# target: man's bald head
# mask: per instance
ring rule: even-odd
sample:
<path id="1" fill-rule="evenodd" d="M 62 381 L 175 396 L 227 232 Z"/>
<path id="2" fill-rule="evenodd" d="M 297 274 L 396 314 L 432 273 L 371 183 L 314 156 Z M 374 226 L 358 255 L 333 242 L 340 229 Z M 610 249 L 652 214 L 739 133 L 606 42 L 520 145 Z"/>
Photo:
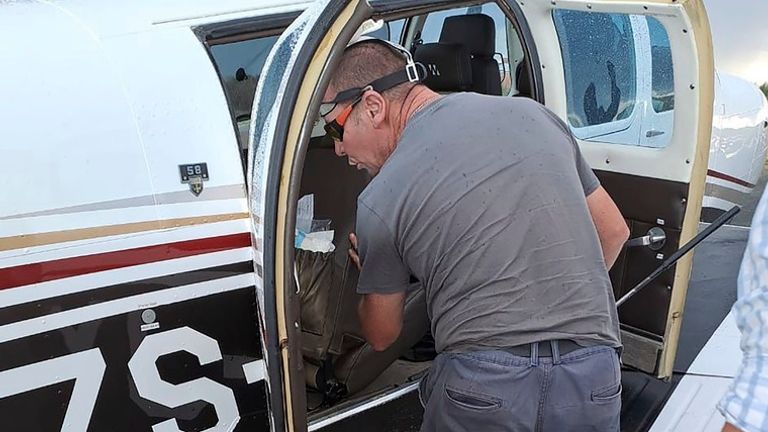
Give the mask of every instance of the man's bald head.
<path id="1" fill-rule="evenodd" d="M 365 41 L 354 44 L 344 51 L 342 59 L 331 80 L 330 89 L 334 97 L 336 93 L 352 88 L 361 88 L 380 78 L 405 68 L 406 62 L 404 56 L 381 42 Z M 397 100 L 403 97 L 406 91 L 411 87 L 410 83 L 404 83 L 386 91 L 390 99 Z"/>

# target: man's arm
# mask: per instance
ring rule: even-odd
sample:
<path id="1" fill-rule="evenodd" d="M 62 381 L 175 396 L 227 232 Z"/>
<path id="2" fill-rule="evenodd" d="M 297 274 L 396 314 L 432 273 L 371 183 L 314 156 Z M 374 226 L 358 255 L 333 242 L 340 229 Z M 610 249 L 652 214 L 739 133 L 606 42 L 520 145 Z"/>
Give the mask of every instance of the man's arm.
<path id="1" fill-rule="evenodd" d="M 390 294 L 365 294 L 362 299 L 358 307 L 358 312 L 363 333 L 366 339 L 375 351 L 383 351 L 393 344 L 401 333 L 403 318 L 403 311 L 406 294 L 405 292 Z"/>
<path id="2" fill-rule="evenodd" d="M 364 337 L 375 351 L 384 351 L 396 341 L 402 329 L 403 311 L 406 294 L 404 291 L 391 294 L 364 294 L 358 306 L 358 314 Z M 348 251 L 349 256 L 360 272 L 362 267 L 358 251 L 357 237 L 354 233 L 350 233 L 349 238 L 352 247 Z"/>
<path id="3" fill-rule="evenodd" d="M 611 198 L 601 185 L 586 197 L 591 216 L 599 237 L 607 269 L 612 267 L 616 260 L 629 236 L 629 230 L 620 212 Z"/>

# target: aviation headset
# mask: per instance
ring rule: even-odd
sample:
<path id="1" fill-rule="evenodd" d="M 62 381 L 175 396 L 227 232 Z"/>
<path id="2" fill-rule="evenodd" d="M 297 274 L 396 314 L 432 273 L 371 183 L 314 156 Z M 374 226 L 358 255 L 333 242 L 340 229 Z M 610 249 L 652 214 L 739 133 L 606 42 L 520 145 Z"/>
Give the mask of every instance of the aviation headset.
<path id="1" fill-rule="evenodd" d="M 422 81 L 427 73 L 426 68 L 420 63 L 415 62 L 410 52 L 404 47 L 398 44 L 382 39 L 367 36 L 363 36 L 346 45 L 349 48 L 360 43 L 369 42 L 377 43 L 387 47 L 404 58 L 407 63 L 404 68 L 373 81 L 366 86 L 362 87 L 349 89 L 339 92 L 331 102 L 338 103 L 353 99 L 368 87 L 372 90 L 380 93 L 384 91 L 406 82 L 416 83 Z"/>

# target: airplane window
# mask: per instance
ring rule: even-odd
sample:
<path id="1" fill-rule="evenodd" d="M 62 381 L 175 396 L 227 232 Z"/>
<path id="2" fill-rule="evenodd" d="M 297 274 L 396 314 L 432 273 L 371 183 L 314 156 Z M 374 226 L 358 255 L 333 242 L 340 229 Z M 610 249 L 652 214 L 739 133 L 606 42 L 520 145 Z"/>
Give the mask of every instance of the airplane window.
<path id="1" fill-rule="evenodd" d="M 389 40 L 396 43 L 401 43 L 403 28 L 404 30 L 405 19 L 401 19 L 389 22 L 390 31 L 390 35 Z"/>
<path id="2" fill-rule="evenodd" d="M 387 22 L 387 26 L 383 27 L 376 31 L 366 34 L 369 36 L 388 40 L 395 43 L 400 43 L 403 28 L 404 28 L 405 19 L 396 20 Z"/>
<path id="3" fill-rule="evenodd" d="M 270 35 L 252 39 L 229 43 L 214 45 L 210 46 L 210 51 L 219 73 L 232 115 L 239 127 L 238 139 L 242 148 L 247 148 L 247 140 L 243 131 L 247 132 L 252 105 L 256 87 L 267 57 L 270 51 L 280 35 Z"/>
<path id="4" fill-rule="evenodd" d="M 483 14 L 490 16 L 495 21 L 495 59 L 499 66 L 499 71 L 501 79 L 502 95 L 508 95 L 512 92 L 514 71 L 510 72 L 510 57 L 507 30 L 514 31 L 511 25 L 502 11 L 496 3 L 485 3 L 487 4 L 434 12 L 427 15 L 419 37 L 420 41 L 424 43 L 439 42 L 442 29 L 445 18 L 458 15 Z"/>
<path id="5" fill-rule="evenodd" d="M 585 12 L 566 10 L 556 10 L 553 15 L 562 53 L 566 82 L 568 121 L 574 129 L 621 121 L 632 116 L 635 107 L 637 82 L 635 48 L 632 26 L 628 15 Z M 575 130 L 575 134 L 581 138 L 587 138 Z"/>
<path id="6" fill-rule="evenodd" d="M 666 31 L 660 22 L 656 18 L 648 17 L 647 22 L 649 31 L 651 46 L 652 90 L 652 107 L 656 113 L 666 112 L 674 109 L 674 79 L 669 37 Z"/>

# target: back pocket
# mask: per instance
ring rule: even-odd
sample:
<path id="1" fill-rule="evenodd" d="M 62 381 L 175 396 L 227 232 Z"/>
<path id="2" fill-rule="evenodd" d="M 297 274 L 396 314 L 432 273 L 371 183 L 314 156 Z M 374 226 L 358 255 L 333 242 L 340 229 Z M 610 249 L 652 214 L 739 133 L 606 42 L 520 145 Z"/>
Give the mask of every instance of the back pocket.
<path id="1" fill-rule="evenodd" d="M 591 400 L 596 403 L 600 404 L 604 404 L 611 403 L 615 401 L 621 397 L 622 390 L 622 386 L 621 382 L 617 383 L 617 384 L 601 389 L 594 390 L 591 394 Z"/>
<path id="2" fill-rule="evenodd" d="M 502 403 L 501 399 L 490 396 L 462 390 L 446 385 L 445 388 L 445 394 L 447 399 L 458 406 L 468 409 L 478 411 L 491 411 L 500 408 Z"/>

